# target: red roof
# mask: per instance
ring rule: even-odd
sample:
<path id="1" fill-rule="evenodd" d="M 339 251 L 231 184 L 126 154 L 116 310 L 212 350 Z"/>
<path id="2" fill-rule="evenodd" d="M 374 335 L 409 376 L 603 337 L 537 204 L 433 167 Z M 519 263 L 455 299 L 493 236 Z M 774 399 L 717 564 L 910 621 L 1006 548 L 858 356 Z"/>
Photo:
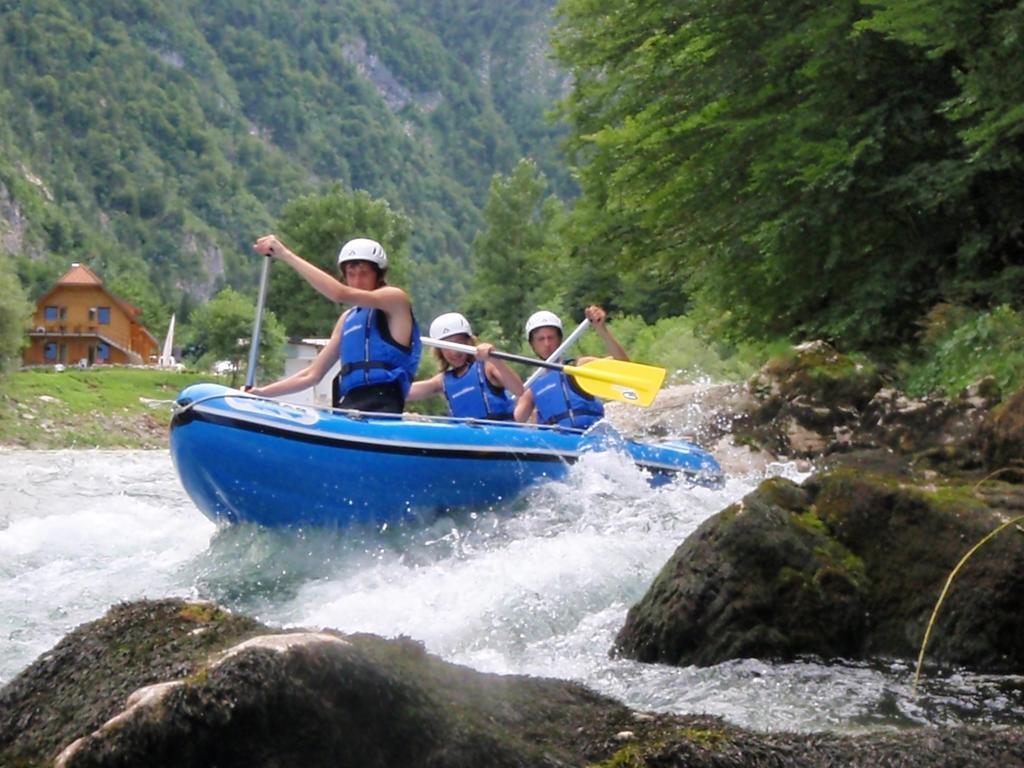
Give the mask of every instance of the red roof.
<path id="1" fill-rule="evenodd" d="M 102 286 L 102 280 L 85 265 L 78 263 L 72 263 L 71 268 L 57 281 L 56 285 L 73 285 L 84 286 L 91 285 Z"/>

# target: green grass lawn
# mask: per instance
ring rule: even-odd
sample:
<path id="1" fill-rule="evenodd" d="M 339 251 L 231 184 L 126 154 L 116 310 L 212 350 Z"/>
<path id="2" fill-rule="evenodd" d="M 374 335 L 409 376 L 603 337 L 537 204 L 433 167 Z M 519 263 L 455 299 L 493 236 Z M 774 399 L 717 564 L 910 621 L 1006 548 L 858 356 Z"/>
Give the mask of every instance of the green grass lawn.
<path id="1" fill-rule="evenodd" d="M 210 373 L 183 373 L 153 369 L 112 367 L 97 367 L 88 369 L 68 369 L 59 373 L 47 368 L 12 372 L 0 379 L 0 445 L 39 448 L 161 448 L 166 446 L 171 403 L 181 389 L 191 383 L 221 379 Z"/>

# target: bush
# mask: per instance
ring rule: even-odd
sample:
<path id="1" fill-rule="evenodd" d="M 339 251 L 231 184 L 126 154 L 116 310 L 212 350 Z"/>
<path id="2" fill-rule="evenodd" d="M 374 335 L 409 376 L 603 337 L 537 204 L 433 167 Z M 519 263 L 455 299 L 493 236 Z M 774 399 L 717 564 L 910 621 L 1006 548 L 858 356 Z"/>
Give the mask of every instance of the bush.
<path id="1" fill-rule="evenodd" d="M 649 326 L 638 316 L 617 317 L 609 326 L 616 339 L 620 341 L 633 361 L 664 367 L 668 370 L 670 384 L 704 378 L 715 380 L 737 381 L 747 379 L 775 350 L 771 344 L 746 344 L 731 346 L 709 341 L 698 324 L 690 317 L 682 316 L 663 318 Z M 588 333 L 581 340 L 576 354 L 602 356 L 607 354 L 597 333 Z"/>
<path id="2" fill-rule="evenodd" d="M 34 309 L 27 299 L 26 295 L 9 259 L 4 258 L 0 263 L 0 375 L 18 362 L 21 351 L 25 344 L 25 327 Z"/>
<path id="3" fill-rule="evenodd" d="M 977 311 L 950 305 L 940 305 L 931 311 L 925 321 L 922 336 L 922 359 L 910 367 L 906 374 L 908 393 L 918 396 L 936 392 L 954 396 L 968 385 L 987 375 L 993 376 L 1004 393 L 1014 391 L 1024 385 L 1024 314 L 1004 305 L 991 310 Z"/>

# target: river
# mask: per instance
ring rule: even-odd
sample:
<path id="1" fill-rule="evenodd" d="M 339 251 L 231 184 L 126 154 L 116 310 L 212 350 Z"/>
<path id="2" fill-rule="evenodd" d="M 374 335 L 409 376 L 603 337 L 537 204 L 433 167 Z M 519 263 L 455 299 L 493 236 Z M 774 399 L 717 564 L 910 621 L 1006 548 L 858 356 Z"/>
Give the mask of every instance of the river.
<path id="1" fill-rule="evenodd" d="M 762 730 L 851 731 L 878 726 L 1019 723 L 1024 710 L 1023 679 L 952 672 L 927 679 L 915 698 L 911 689 L 913 666 L 907 662 L 845 663 L 736 661 L 708 668 L 675 668 L 610 659 L 607 652 L 629 606 L 636 601 L 680 542 L 709 516 L 754 489 L 762 474 L 730 479 L 720 491 L 680 486 L 651 489 L 637 470 L 608 453 L 587 456 L 564 481 L 538 487 L 506 509 L 382 529 L 277 531 L 245 526 L 219 530 L 196 510 L 178 483 L 168 453 L 161 451 L 0 451 L 0 685 L 4 685 L 75 626 L 99 617 L 117 601 L 174 596 L 209 599 L 275 626 L 321 627 L 414 637 L 445 659 L 486 671 L 574 679 L 641 710 L 718 714 L 739 725 Z M 768 472 L 797 477 L 793 466 L 775 465 Z"/>

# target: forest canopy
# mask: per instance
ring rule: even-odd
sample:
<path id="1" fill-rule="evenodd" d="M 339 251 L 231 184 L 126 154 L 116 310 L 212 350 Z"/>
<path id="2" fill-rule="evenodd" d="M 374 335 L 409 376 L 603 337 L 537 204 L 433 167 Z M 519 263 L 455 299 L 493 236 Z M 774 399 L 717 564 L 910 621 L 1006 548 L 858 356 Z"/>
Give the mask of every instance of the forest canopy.
<path id="1" fill-rule="evenodd" d="M 577 258 L 593 271 L 671 276 L 677 290 L 696 301 L 696 313 L 736 337 L 821 336 L 860 348 L 907 340 L 926 311 L 940 301 L 983 307 L 1008 302 L 1020 308 L 1024 258 L 1024 35 L 1024 2 L 982 0 L 842 0 L 823 3 L 665 2 L 562 0 L 554 43 L 559 61 L 572 73 L 572 90 L 563 107 L 571 126 L 570 151 L 583 190 L 572 214 Z"/>

